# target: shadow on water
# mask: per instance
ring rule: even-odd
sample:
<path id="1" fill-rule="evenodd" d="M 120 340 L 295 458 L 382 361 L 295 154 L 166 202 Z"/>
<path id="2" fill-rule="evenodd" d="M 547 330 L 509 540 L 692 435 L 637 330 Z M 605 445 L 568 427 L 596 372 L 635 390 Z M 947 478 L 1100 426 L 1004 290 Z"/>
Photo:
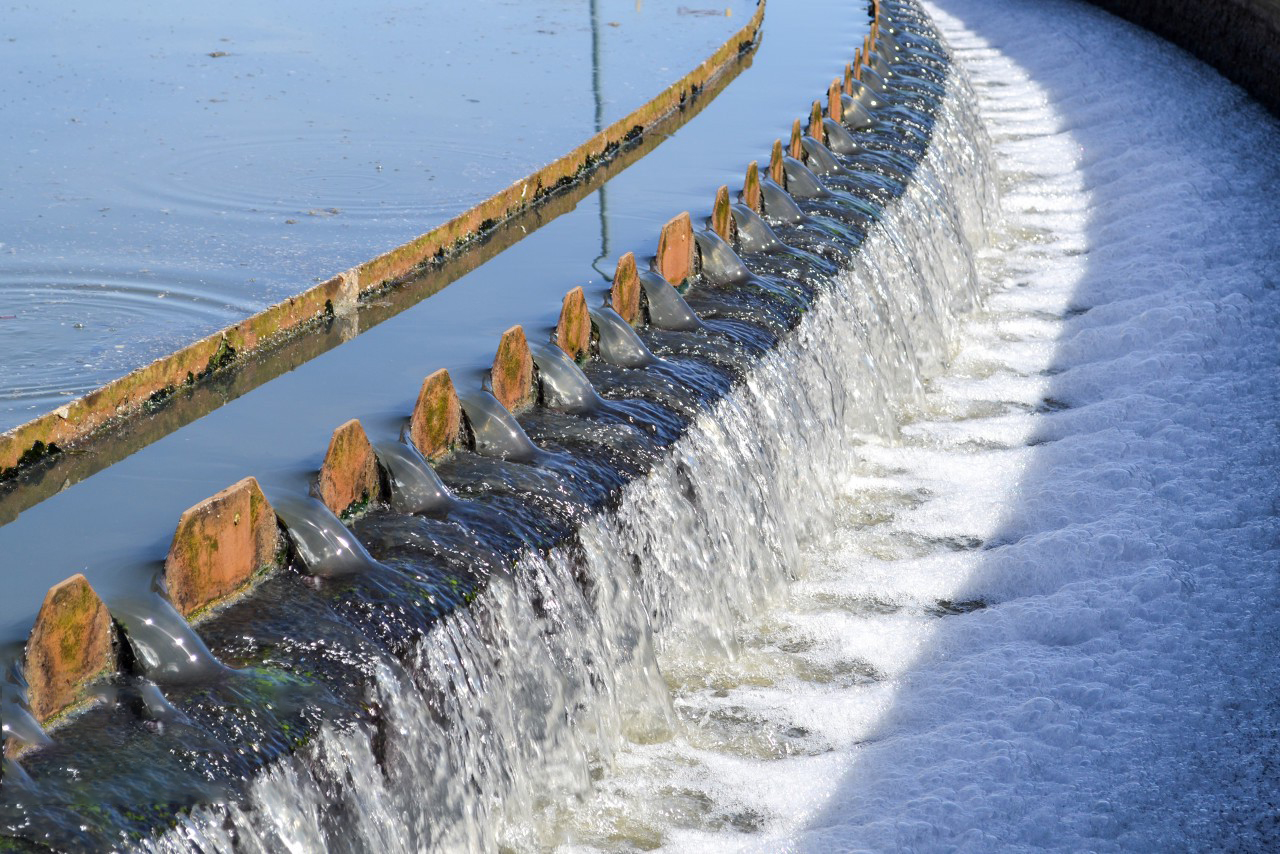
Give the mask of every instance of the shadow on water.
<path id="1" fill-rule="evenodd" d="M 1280 839 L 1275 781 L 1280 586 L 1275 573 L 1276 511 L 1276 206 L 1260 189 L 1280 181 L 1276 160 L 1257 156 L 1277 145 L 1277 125 L 1255 102 L 1173 47 L 1080 3 L 1018 4 L 940 0 L 947 36 L 973 75 L 1001 154 L 1007 217 L 984 272 L 998 289 L 953 377 L 935 390 L 942 412 L 922 415 L 904 481 L 953 492 L 924 499 L 927 517 L 903 511 L 906 524 L 968 543 L 965 554 L 934 569 L 903 560 L 904 579 L 884 582 L 890 597 L 911 600 L 932 589 L 975 607 L 930 609 L 941 619 L 918 627 L 880 710 L 871 714 L 840 783 L 794 841 L 804 850 L 993 848 L 1267 850 Z"/>

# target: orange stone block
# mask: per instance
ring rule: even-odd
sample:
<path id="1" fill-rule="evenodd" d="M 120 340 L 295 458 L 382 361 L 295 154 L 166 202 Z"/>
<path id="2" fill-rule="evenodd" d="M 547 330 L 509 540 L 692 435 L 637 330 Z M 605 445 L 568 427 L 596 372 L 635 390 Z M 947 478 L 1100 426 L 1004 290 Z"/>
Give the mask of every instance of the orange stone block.
<path id="1" fill-rule="evenodd" d="M 610 296 L 611 308 L 630 324 L 635 325 L 640 321 L 640 307 L 639 300 L 641 287 L 634 253 L 628 252 L 619 259 L 611 287 Z"/>
<path id="2" fill-rule="evenodd" d="M 555 332 L 557 345 L 575 361 L 581 360 L 589 353 L 592 327 L 583 288 L 577 287 L 568 292 L 563 299 L 561 311 Z"/>
<path id="3" fill-rule="evenodd" d="M 673 285 L 679 286 L 694 274 L 694 244 L 692 227 L 689 212 L 684 212 L 672 219 L 663 227 L 659 239 L 656 267 L 657 272 Z"/>
<path id="4" fill-rule="evenodd" d="M 533 361 L 522 326 L 510 327 L 502 336 L 491 372 L 491 387 L 493 395 L 510 411 L 515 412 L 531 403 L 533 399 Z"/>
<path id="5" fill-rule="evenodd" d="M 441 369 L 433 373 L 424 380 L 411 417 L 409 429 L 411 443 L 429 460 L 439 460 L 450 453 L 458 441 L 461 434 L 461 407 L 447 370 Z"/>
<path id="6" fill-rule="evenodd" d="M 256 573 L 274 565 L 280 542 L 276 516 L 255 479 L 249 477 L 187 510 L 181 518 L 165 563 L 165 577 L 170 597 L 183 616 L 188 617 L 233 594 L 248 584 Z"/>
<path id="7" fill-rule="evenodd" d="M 33 714 L 42 725 L 59 714 L 83 702 L 89 685 L 104 674 L 114 670 L 113 630 L 107 609 L 83 575 L 76 574 L 50 589 L 38 614 L 25 651 L 24 674 L 28 683 L 28 700 Z"/>
<path id="8" fill-rule="evenodd" d="M 717 191 L 711 219 L 711 229 L 724 240 L 732 245 L 734 236 L 734 221 L 732 215 L 728 186 L 722 185 Z"/>
<path id="9" fill-rule="evenodd" d="M 757 161 L 752 161 L 748 166 L 741 195 L 742 203 L 758 214 L 762 213 L 761 191 L 758 165 Z"/>
<path id="10" fill-rule="evenodd" d="M 828 114 L 831 119 L 837 122 L 841 122 L 843 115 L 843 103 L 841 97 L 841 83 L 839 79 L 835 79 L 832 83 L 828 91 Z"/>
<path id="11" fill-rule="evenodd" d="M 819 101 L 816 100 L 812 103 L 808 129 L 807 131 L 808 135 L 821 142 L 825 142 L 825 131 L 823 127 L 823 115 L 821 105 Z"/>
<path id="12" fill-rule="evenodd" d="M 851 63 L 846 63 L 843 81 L 843 93 L 852 96 L 853 92 L 854 70 L 854 65 Z M 855 52 L 855 61 L 858 55 Z"/>
<path id="13" fill-rule="evenodd" d="M 798 159 L 802 159 L 803 155 L 803 146 L 801 141 L 803 133 L 800 119 L 793 120 L 793 123 L 787 153 L 793 158 Z"/>
<path id="14" fill-rule="evenodd" d="M 380 481 L 375 455 L 366 434 L 358 420 L 353 419 L 340 426 L 333 434 L 315 485 L 315 495 L 336 515 L 342 516 L 354 505 L 380 498 Z"/>
<path id="15" fill-rule="evenodd" d="M 785 187 L 785 177 L 783 159 L 783 152 L 782 145 L 780 140 L 775 140 L 771 153 L 769 172 L 772 180 L 780 186 Z"/>

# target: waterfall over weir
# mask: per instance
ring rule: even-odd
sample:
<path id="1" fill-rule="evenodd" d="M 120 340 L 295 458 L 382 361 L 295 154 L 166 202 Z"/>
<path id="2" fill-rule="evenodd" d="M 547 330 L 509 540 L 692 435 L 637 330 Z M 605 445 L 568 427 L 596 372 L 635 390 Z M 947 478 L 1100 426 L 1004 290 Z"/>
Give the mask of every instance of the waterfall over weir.
<path id="1" fill-rule="evenodd" d="M 114 835 L 160 826 L 161 834 L 132 842 L 151 851 L 310 851 L 532 850 L 565 842 L 566 815 L 628 744 L 662 743 L 684 727 L 663 666 L 672 649 L 712 663 L 741 654 L 740 622 L 780 595 L 798 569 L 800 548 L 831 526 L 836 483 L 859 436 L 895 436 L 899 412 L 919 397 L 923 380 L 945 363 L 957 318 L 980 299 L 972 256 L 997 205 L 985 141 L 967 86 L 913 8 L 901 8 L 901 89 L 865 97 L 884 123 L 854 135 L 862 148 L 845 156 L 786 162 L 786 186 L 797 188 L 797 214 L 780 216 L 786 190 L 763 178 L 767 229 L 738 209 L 744 272 L 719 238 L 699 236 L 705 276 L 684 295 L 697 322 L 680 305 L 649 302 L 652 322 L 630 343 L 612 311 L 592 309 L 604 358 L 583 366 L 593 394 L 570 364 L 534 347 L 543 377 L 543 404 L 521 413 L 516 429 L 486 391 L 462 396 L 477 451 L 458 453 L 430 473 L 417 453 L 379 445 L 394 497 L 346 528 L 302 501 L 283 508 L 299 572 L 266 579 L 251 598 L 201 624 L 201 634 L 228 669 L 203 683 L 169 682 L 158 668 L 122 704 L 141 709 L 146 732 L 98 721 L 176 803 L 140 816 L 108 804 L 89 809 L 73 794 L 40 815 L 63 829 L 56 846 L 103 845 Z M 702 722 L 755 757 L 806 749 L 804 732 L 762 732 L 749 717 Z M 622 828 L 615 836 L 571 841 L 606 847 L 645 845 Z M 121 784 L 121 804 L 157 789 Z M 748 234 L 775 250 L 750 252 Z M 85 752 L 72 736 L 64 750 Z"/>

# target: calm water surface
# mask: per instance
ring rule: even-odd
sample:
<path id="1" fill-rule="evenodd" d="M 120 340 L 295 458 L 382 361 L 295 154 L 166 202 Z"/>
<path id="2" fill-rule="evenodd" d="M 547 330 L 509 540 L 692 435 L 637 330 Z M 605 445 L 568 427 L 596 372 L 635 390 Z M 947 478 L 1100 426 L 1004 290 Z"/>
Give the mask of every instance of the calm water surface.
<path id="1" fill-rule="evenodd" d="M 266 5 L 241 1 L 179 7 L 126 0 L 119 3 L 13 4 L 0 15 L 0 293 L 0 429 L 7 429 L 431 228 L 566 151 L 656 94 L 746 23 L 754 5 L 740 0 L 677 3 L 672 0 L 586 0 L 531 4 L 515 2 L 311 4 L 290 0 Z"/>

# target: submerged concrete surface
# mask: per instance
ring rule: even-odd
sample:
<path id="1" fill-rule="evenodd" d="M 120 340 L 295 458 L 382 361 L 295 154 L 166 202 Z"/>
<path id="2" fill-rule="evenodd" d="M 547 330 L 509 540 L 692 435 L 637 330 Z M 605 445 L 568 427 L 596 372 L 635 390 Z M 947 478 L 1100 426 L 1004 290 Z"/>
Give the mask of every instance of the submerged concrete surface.
<path id="1" fill-rule="evenodd" d="M 1280 117 L 1280 0 L 1089 0 L 1094 4 L 1177 44 L 1216 69 L 1228 79 L 1240 86 L 1276 115 Z"/>

